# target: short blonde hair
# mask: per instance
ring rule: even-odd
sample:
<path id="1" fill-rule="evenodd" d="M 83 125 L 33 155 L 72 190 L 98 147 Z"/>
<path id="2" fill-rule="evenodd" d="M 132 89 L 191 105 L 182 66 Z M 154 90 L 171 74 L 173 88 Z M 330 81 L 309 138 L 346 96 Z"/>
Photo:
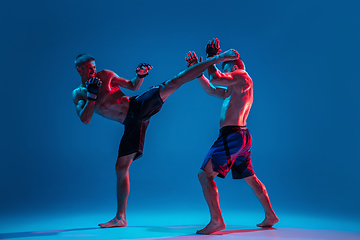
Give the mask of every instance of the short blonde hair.
<path id="1" fill-rule="evenodd" d="M 238 66 L 239 69 L 245 70 L 245 65 L 241 58 L 233 60 L 223 62 L 222 64 L 222 68 L 224 68 L 225 64 L 229 63 L 233 63 L 231 64 Z"/>
<path id="2" fill-rule="evenodd" d="M 86 62 L 91 60 L 95 61 L 94 57 L 88 54 L 84 53 L 79 55 L 78 55 L 75 60 L 75 67 L 77 68 L 82 64 Z"/>

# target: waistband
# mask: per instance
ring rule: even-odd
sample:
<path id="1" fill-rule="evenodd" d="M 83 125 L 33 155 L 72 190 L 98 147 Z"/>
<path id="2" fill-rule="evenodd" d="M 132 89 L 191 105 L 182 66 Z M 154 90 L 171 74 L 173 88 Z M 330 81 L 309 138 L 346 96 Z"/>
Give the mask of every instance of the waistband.
<path id="1" fill-rule="evenodd" d="M 124 125 L 126 125 L 126 122 L 133 118 L 135 114 L 135 110 L 136 106 L 135 102 L 137 95 L 130 97 L 129 100 L 129 106 L 126 117 L 125 118 L 123 122 Z"/>
<path id="2" fill-rule="evenodd" d="M 225 126 L 220 129 L 220 134 L 223 135 L 228 135 L 236 132 L 243 131 L 248 131 L 248 128 L 245 126 Z"/>

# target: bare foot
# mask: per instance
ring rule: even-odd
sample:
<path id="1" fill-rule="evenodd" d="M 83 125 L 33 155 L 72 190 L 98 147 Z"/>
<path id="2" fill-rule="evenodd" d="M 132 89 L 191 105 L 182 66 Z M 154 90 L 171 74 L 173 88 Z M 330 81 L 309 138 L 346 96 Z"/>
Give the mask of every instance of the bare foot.
<path id="1" fill-rule="evenodd" d="M 214 222 L 210 221 L 210 222 L 206 227 L 202 229 L 197 231 L 196 234 L 202 234 L 207 235 L 213 233 L 217 231 L 220 231 L 226 228 L 226 226 L 224 222 Z"/>
<path id="2" fill-rule="evenodd" d="M 232 60 L 237 59 L 239 58 L 239 54 L 236 50 L 232 49 L 231 49 L 229 50 L 228 50 L 219 55 L 220 56 L 228 60 Z"/>
<path id="3" fill-rule="evenodd" d="M 275 216 L 272 217 L 265 217 L 265 219 L 259 224 L 256 225 L 259 227 L 265 228 L 269 228 L 271 227 L 280 220 Z"/>
<path id="4" fill-rule="evenodd" d="M 120 219 L 117 217 L 115 217 L 115 218 L 106 223 L 102 223 L 97 226 L 100 226 L 101 228 L 105 228 L 120 227 L 125 227 L 127 226 L 127 222 L 126 219 Z"/>

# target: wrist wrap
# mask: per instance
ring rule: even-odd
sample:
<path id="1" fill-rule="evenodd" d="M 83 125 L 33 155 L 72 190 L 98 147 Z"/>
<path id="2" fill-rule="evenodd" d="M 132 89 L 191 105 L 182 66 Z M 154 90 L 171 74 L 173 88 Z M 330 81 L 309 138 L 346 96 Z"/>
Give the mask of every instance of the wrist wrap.
<path id="1" fill-rule="evenodd" d="M 148 74 L 149 73 L 147 73 L 143 75 L 137 74 L 137 77 L 142 78 L 146 77 Z"/>
<path id="2" fill-rule="evenodd" d="M 87 99 L 95 101 L 97 97 L 97 94 L 92 93 L 88 92 L 87 93 Z"/>

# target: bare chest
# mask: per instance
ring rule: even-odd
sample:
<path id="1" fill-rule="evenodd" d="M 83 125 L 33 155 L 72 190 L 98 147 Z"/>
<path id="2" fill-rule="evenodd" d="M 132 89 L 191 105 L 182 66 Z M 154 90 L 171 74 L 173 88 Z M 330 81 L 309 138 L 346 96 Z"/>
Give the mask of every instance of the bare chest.
<path id="1" fill-rule="evenodd" d="M 238 94 L 234 93 L 224 99 L 222 106 L 220 120 L 221 118 L 221 122 L 234 125 L 238 125 L 240 120 L 245 120 L 251 107 L 252 103 L 252 95 L 248 92 L 244 94 Z"/>

